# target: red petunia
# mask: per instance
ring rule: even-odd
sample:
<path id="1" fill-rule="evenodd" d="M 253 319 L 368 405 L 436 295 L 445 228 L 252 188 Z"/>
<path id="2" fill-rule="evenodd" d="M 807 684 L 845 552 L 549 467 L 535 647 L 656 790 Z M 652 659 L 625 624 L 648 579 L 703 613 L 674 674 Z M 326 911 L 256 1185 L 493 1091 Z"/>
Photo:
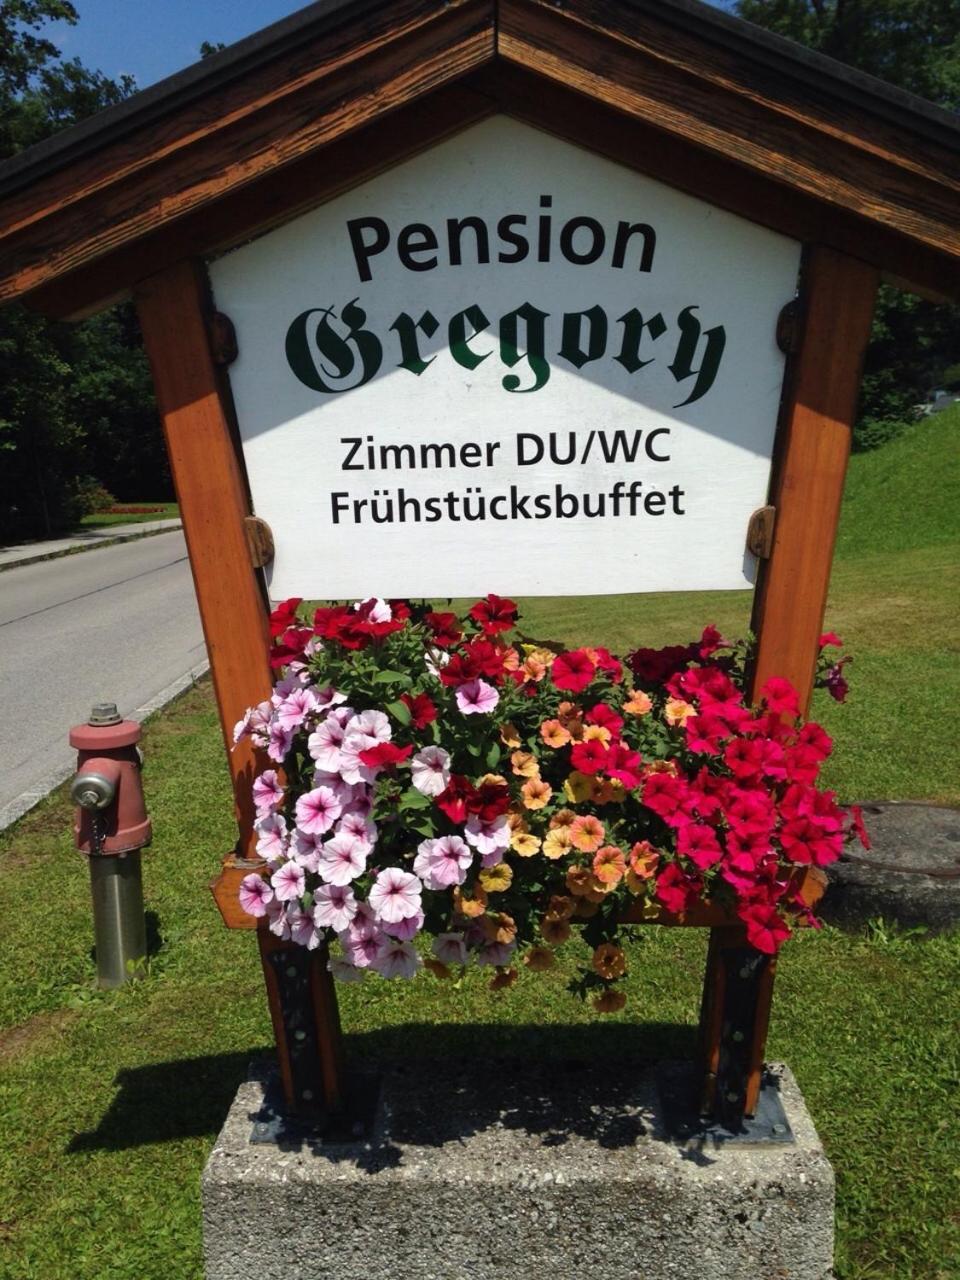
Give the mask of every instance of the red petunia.
<path id="1" fill-rule="evenodd" d="M 359 752 L 359 757 L 363 764 L 371 768 L 388 767 L 402 762 L 410 756 L 413 750 L 412 744 L 405 747 L 398 747 L 390 742 L 384 742 Z"/>
<path id="2" fill-rule="evenodd" d="M 413 696 L 404 693 L 400 698 L 411 714 L 411 726 L 415 729 L 423 729 L 437 719 L 437 707 L 426 693 Z"/>
<path id="3" fill-rule="evenodd" d="M 687 910 L 698 902 L 703 885 L 702 877 L 696 876 L 688 876 L 676 863 L 669 863 L 657 878 L 655 888 L 656 897 L 661 901 L 668 911 L 678 914 Z"/>
<path id="4" fill-rule="evenodd" d="M 689 858 L 700 870 L 705 870 L 719 862 L 722 856 L 722 851 L 713 828 L 702 824 L 689 824 L 679 830 L 677 840 L 678 852 Z"/>
<path id="5" fill-rule="evenodd" d="M 819 638 L 818 646 L 821 650 L 827 647 L 842 647 L 843 642 L 840 637 L 833 632 L 828 632 L 821 635 Z"/>
<path id="6" fill-rule="evenodd" d="M 775 676 L 768 679 L 761 689 L 761 696 L 769 711 L 781 715 L 799 715 L 799 696 L 796 690 L 790 682 L 784 678 Z"/>
<path id="7" fill-rule="evenodd" d="M 297 609 L 302 602 L 302 598 L 289 598 L 276 606 L 270 615 L 270 635 L 275 638 L 280 636 L 285 630 L 296 622 Z"/>
<path id="8" fill-rule="evenodd" d="M 594 739 L 585 741 L 575 742 L 571 750 L 571 762 L 574 768 L 585 775 L 595 775 L 606 767 L 608 756 L 608 749 L 601 741 Z"/>
<path id="9" fill-rule="evenodd" d="M 863 816 L 861 807 L 857 805 L 850 806 L 851 829 L 858 839 L 862 847 L 866 850 L 870 850 L 872 846 L 871 841 L 863 821 Z"/>
<path id="10" fill-rule="evenodd" d="M 489 636 L 513 629 L 517 615 L 517 607 L 514 602 L 491 593 L 483 600 L 476 603 L 469 611 L 469 616 L 479 623 L 484 633 Z"/>
<path id="11" fill-rule="evenodd" d="M 445 790 L 436 797 L 436 802 L 438 806 L 453 823 L 460 824 L 465 823 L 468 813 L 467 802 L 476 796 L 476 789 L 472 783 L 465 775 L 452 775 Z"/>
<path id="12" fill-rule="evenodd" d="M 607 759 L 604 770 L 609 776 L 621 782 L 626 788 L 631 789 L 638 787 L 642 780 L 641 768 L 642 764 L 641 754 L 631 751 L 624 743 L 612 743 L 607 751 Z"/>
<path id="13" fill-rule="evenodd" d="M 577 693 L 586 689 L 595 676 L 596 664 L 585 650 L 579 649 L 558 655 L 551 666 L 550 674 L 556 689 Z"/>
<path id="14" fill-rule="evenodd" d="M 458 644 L 462 637 L 462 632 L 458 626 L 457 616 L 451 612 L 439 613 L 431 612 L 426 614 L 424 620 L 431 632 L 432 642 L 438 647 L 446 649 Z"/>
<path id="15" fill-rule="evenodd" d="M 587 723 L 607 728 L 614 737 L 619 736 L 624 724 L 624 719 L 612 708 L 604 703 L 598 703 L 587 712 L 584 718 Z"/>
<path id="16" fill-rule="evenodd" d="M 790 936 L 791 931 L 789 926 L 774 906 L 759 904 L 751 904 L 738 908 L 738 916 L 745 923 L 748 942 L 757 950 L 770 955 L 775 955 L 784 941 Z"/>

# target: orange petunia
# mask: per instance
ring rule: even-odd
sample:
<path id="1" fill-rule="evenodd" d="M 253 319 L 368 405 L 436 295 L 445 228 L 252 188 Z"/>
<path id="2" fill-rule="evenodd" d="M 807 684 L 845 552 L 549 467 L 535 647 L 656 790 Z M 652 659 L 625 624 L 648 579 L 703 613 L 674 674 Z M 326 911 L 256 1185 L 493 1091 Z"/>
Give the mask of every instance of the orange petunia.
<path id="1" fill-rule="evenodd" d="M 506 913 L 501 912 L 485 915 L 480 922 L 485 936 L 491 942 L 502 944 L 510 944 L 516 939 L 517 925 L 513 918 Z"/>
<path id="2" fill-rule="evenodd" d="M 535 811 L 544 808 L 552 797 L 553 791 L 549 784 L 538 777 L 528 779 L 521 789 L 524 807 L 529 810 Z"/>
<path id="3" fill-rule="evenodd" d="M 660 853 L 647 841 L 641 841 L 634 844 L 630 851 L 630 870 L 641 879 L 649 879 L 655 874 L 660 858 Z"/>
<path id="4" fill-rule="evenodd" d="M 508 722 L 500 726 L 500 738 L 502 743 L 509 748 L 518 748 L 522 745 L 518 730 L 512 722 Z"/>
<path id="5" fill-rule="evenodd" d="M 626 958 L 622 949 L 614 943 L 601 943 L 595 950 L 592 959 L 592 965 L 595 971 L 604 979 L 610 981 L 622 977 L 626 971 Z"/>
<path id="6" fill-rule="evenodd" d="M 544 939 L 547 943 L 553 946 L 562 944 L 570 937 L 571 927 L 567 920 L 552 918 L 545 916 L 541 923 L 541 932 Z"/>
<path id="7" fill-rule="evenodd" d="M 688 718 L 697 714 L 695 707 L 682 699 L 670 697 L 666 702 L 664 712 L 664 718 L 669 725 L 674 726 L 683 725 Z"/>
<path id="8" fill-rule="evenodd" d="M 489 984 L 489 989 L 493 991 L 502 990 L 509 988 L 518 980 L 518 971 L 512 967 L 503 967 L 498 969 L 496 974 L 491 980 Z"/>
<path id="9" fill-rule="evenodd" d="M 545 971 L 554 967 L 556 962 L 553 952 L 547 946 L 535 945 L 528 949 L 523 958 L 524 964 L 533 971 Z"/>
<path id="10" fill-rule="evenodd" d="M 520 656 L 517 650 L 513 647 L 509 647 L 502 651 L 502 656 L 503 670 L 513 672 L 518 671 L 520 664 Z"/>
<path id="11" fill-rule="evenodd" d="M 593 863 L 593 870 L 595 878 L 605 885 L 614 886 L 621 881 L 626 872 L 626 860 L 622 851 L 615 846 L 610 845 L 600 848 L 594 856 Z"/>
<path id="12" fill-rule="evenodd" d="M 456 913 L 468 918 L 477 918 L 483 915 L 486 909 L 488 901 L 488 895 L 481 885 L 475 885 L 471 891 L 458 886 L 453 889 L 453 906 Z"/>
<path id="13" fill-rule="evenodd" d="M 558 750 L 571 741 L 571 736 L 569 731 L 557 718 L 543 722 L 540 728 L 540 735 L 543 741 L 550 747 Z"/>
<path id="14" fill-rule="evenodd" d="M 543 843 L 543 855 L 551 860 L 557 860 L 568 855 L 573 847 L 569 827 L 560 827 L 549 831 Z"/>
<path id="15" fill-rule="evenodd" d="M 582 740 L 585 742 L 593 740 L 599 741 L 605 745 L 609 744 L 612 738 L 612 734 L 606 726 L 600 725 L 588 725 L 584 728 Z"/>
<path id="16" fill-rule="evenodd" d="M 546 913 L 547 918 L 560 919 L 571 919 L 576 904 L 574 899 L 568 896 L 555 894 L 550 897 Z"/>
<path id="17" fill-rule="evenodd" d="M 581 851 L 587 853 L 595 853 L 603 843 L 605 832 L 603 824 L 594 815 L 582 815 L 577 817 L 570 827 L 571 839 L 574 846 Z"/>
<path id="18" fill-rule="evenodd" d="M 593 901 L 586 897 L 581 897 L 577 899 L 574 914 L 577 919 L 591 919 L 598 913 L 599 905 L 596 901 Z"/>
<path id="19" fill-rule="evenodd" d="M 537 758 L 531 752 L 514 751 L 510 757 L 512 771 L 514 775 L 528 778 L 539 777 L 540 768 Z"/>
<path id="20" fill-rule="evenodd" d="M 550 818 L 549 823 L 550 829 L 570 827 L 576 819 L 577 815 L 572 809 L 564 808 L 559 810 Z"/>
<path id="21" fill-rule="evenodd" d="M 580 740 L 583 731 L 582 710 L 575 704 L 568 701 L 562 701 L 557 708 L 557 717 L 563 726 L 567 729 L 574 740 Z"/>
<path id="22" fill-rule="evenodd" d="M 640 716 L 648 714 L 652 707 L 652 701 L 646 693 L 640 690 L 632 690 L 630 698 L 623 705 L 623 710 L 627 713 L 633 715 Z"/>
<path id="23" fill-rule="evenodd" d="M 572 895 L 577 898 L 584 896 L 591 890 L 592 874 L 588 868 L 581 866 L 574 866 L 567 869 L 565 881 L 567 888 Z"/>
<path id="24" fill-rule="evenodd" d="M 424 956 L 423 961 L 424 967 L 438 978 L 446 980 L 452 978 L 452 972 L 448 966 L 435 958 L 431 956 Z"/>
<path id="25" fill-rule="evenodd" d="M 511 847 L 520 857 L 532 857 L 541 849 L 541 841 L 539 837 L 528 831 L 515 831 L 511 836 Z"/>

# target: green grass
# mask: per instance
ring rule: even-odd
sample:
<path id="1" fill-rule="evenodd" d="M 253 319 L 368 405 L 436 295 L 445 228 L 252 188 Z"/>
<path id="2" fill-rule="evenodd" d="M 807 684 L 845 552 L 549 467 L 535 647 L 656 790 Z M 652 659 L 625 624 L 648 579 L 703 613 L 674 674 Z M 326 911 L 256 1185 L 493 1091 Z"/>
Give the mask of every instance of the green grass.
<path id="1" fill-rule="evenodd" d="M 226 763 L 209 688 L 200 688 L 148 726 L 146 783 L 156 840 L 143 859 L 147 904 L 163 941 L 146 980 L 117 993 L 94 990 L 87 869 L 71 847 L 69 806 L 62 789 L 0 838 L 0 975 L 0 1278 L 10 1280 L 201 1280 L 199 1173 L 250 1057 L 269 1048 L 271 1038 L 255 946 L 249 934 L 225 932 L 204 887 L 234 836 Z M 844 1280 L 954 1280 L 960 1273 L 960 1061 L 960 934 L 928 939 L 879 926 L 856 935 L 828 929 L 792 940 L 780 963 L 768 1054 L 792 1065 L 838 1174 L 837 1275 Z M 817 706 L 839 743 L 829 778 L 845 797 L 958 800 L 958 738 L 950 718 L 958 703 L 958 531 L 946 499 L 956 493 L 959 414 L 946 413 L 880 453 L 854 458 L 828 617 L 856 654 L 850 704 Z M 560 973 L 524 976 L 512 993 L 491 998 L 477 973 L 458 992 L 425 976 L 412 985 L 375 982 L 343 989 L 341 1002 L 349 1049 L 366 1059 L 410 1051 L 418 1043 L 449 1051 L 467 1046 L 516 1053 L 687 1054 L 696 1011 L 705 944 L 700 932 L 647 929 L 634 942 L 626 1014 L 601 1023 L 562 989 L 578 953 L 570 943 Z M 529 603 L 525 618 L 531 633 L 624 646 L 687 638 L 708 619 L 736 634 L 748 621 L 749 597 L 736 594 Z"/>
<path id="2" fill-rule="evenodd" d="M 173 502 L 133 502 L 116 504 L 124 506 L 155 506 L 161 509 L 151 513 L 115 514 L 100 512 L 83 517 L 80 523 L 82 528 L 103 528 L 121 525 L 149 522 L 179 517 L 179 506 Z"/>

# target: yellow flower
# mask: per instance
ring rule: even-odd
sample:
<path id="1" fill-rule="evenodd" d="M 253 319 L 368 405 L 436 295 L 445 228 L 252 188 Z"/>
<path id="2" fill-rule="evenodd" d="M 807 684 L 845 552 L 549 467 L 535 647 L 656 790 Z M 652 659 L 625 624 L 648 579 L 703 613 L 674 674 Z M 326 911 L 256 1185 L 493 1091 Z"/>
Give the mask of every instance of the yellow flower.
<path id="1" fill-rule="evenodd" d="M 489 989 L 493 991 L 506 989 L 513 985 L 517 980 L 518 976 L 518 971 L 512 967 L 500 967 L 495 975 L 491 980 L 489 984 Z"/>
<path id="2" fill-rule="evenodd" d="M 495 773 L 487 773 L 478 779 L 476 786 L 481 787 L 487 784 L 504 786 L 508 786 L 506 778 L 503 775 Z"/>
<path id="3" fill-rule="evenodd" d="M 641 716 L 649 713 L 652 707 L 652 701 L 646 693 L 640 690 L 634 689 L 631 694 L 630 698 L 624 703 L 623 710 L 627 713 L 632 715 Z"/>
<path id="4" fill-rule="evenodd" d="M 552 797 L 553 791 L 549 784 L 538 777 L 528 779 L 521 789 L 524 806 L 529 810 L 538 810 L 546 806 Z"/>
<path id="5" fill-rule="evenodd" d="M 622 1009 L 627 1001 L 624 992 L 608 989 L 593 999 L 593 1006 L 598 1012 L 605 1013 L 616 1012 Z"/>
<path id="6" fill-rule="evenodd" d="M 547 943 L 554 946 L 564 942 L 570 937 L 571 927 L 566 919 L 553 919 L 548 916 L 543 919 L 541 926 L 541 932 L 544 939 Z"/>
<path id="7" fill-rule="evenodd" d="M 539 837 L 527 831 L 512 833 L 511 840 L 511 847 L 520 857 L 532 857 L 540 850 L 541 842 Z"/>
<path id="8" fill-rule="evenodd" d="M 695 707 L 682 699 L 670 697 L 666 702 L 664 712 L 664 717 L 668 724 L 672 726 L 683 725 L 688 718 L 697 714 Z"/>
<path id="9" fill-rule="evenodd" d="M 560 827 L 549 831 L 543 843 L 543 852 L 545 857 L 552 860 L 557 860 L 569 854 L 572 848 L 572 843 L 569 827 Z"/>
<path id="10" fill-rule="evenodd" d="M 543 741 L 552 748 L 559 749 L 571 741 L 570 731 L 557 719 L 543 721 L 540 730 L 540 734 Z"/>
<path id="11" fill-rule="evenodd" d="M 494 866 L 480 871 L 478 879 L 488 894 L 492 893 L 503 892 L 510 888 L 513 878 L 513 871 L 506 863 L 502 862 Z"/>
<path id="12" fill-rule="evenodd" d="M 513 775 L 529 778 L 539 777 L 539 763 L 536 757 L 530 752 L 514 751 L 510 758 Z"/>
<path id="13" fill-rule="evenodd" d="M 679 771 L 675 760 L 654 760 L 646 764 L 644 770 L 645 775 L 657 773 L 665 773 L 673 776 L 677 776 Z"/>
<path id="14" fill-rule="evenodd" d="M 624 878 L 624 882 L 629 892 L 635 896 L 646 894 L 647 882 L 639 877 L 632 869 L 628 869 Z"/>
<path id="15" fill-rule="evenodd" d="M 571 825 L 570 830 L 572 843 L 579 850 L 586 853 L 595 853 L 603 843 L 605 832 L 603 824 L 594 815 L 580 815 Z"/>
<path id="16" fill-rule="evenodd" d="M 524 954 L 523 961 L 532 971 L 543 971 L 553 968 L 555 964 L 555 958 L 553 953 L 547 946 L 534 945 Z"/>
<path id="17" fill-rule="evenodd" d="M 453 889 L 453 904 L 455 912 L 467 918 L 477 918 L 483 915 L 486 909 L 488 898 L 485 890 L 479 885 L 475 885 L 471 891 L 458 886 Z"/>
<path id="18" fill-rule="evenodd" d="M 594 970 L 605 980 L 614 980 L 623 976 L 626 970 L 626 960 L 625 955 L 621 948 L 612 943 L 603 943 L 598 946 L 594 952 L 592 962 Z"/>
<path id="19" fill-rule="evenodd" d="M 511 832 L 525 832 L 529 830 L 528 825 L 521 811 L 512 807 L 506 815 L 508 826 Z"/>
<path id="20" fill-rule="evenodd" d="M 587 725 L 583 731 L 583 741 L 597 740 L 606 745 L 611 741 L 612 735 L 610 731 L 606 726 L 600 725 Z"/>
<path id="21" fill-rule="evenodd" d="M 574 803 L 582 803 L 590 798 L 592 793 L 594 780 L 590 777 L 576 770 L 569 775 L 564 785 L 564 793 L 567 799 Z"/>
<path id="22" fill-rule="evenodd" d="M 609 782 L 610 795 L 609 802 L 614 803 L 623 803 L 627 793 L 624 784 L 618 779 L 611 779 Z"/>
<path id="23" fill-rule="evenodd" d="M 512 722 L 508 722 L 500 726 L 500 737 L 503 744 L 509 748 L 519 748 L 521 744 L 521 740 L 516 726 Z"/>

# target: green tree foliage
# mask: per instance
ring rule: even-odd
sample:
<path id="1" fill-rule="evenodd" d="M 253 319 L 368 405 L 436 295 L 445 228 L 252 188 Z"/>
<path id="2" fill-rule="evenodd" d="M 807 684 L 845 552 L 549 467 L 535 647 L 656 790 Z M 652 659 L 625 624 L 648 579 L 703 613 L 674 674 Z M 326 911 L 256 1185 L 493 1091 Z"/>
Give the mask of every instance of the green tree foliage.
<path id="1" fill-rule="evenodd" d="M 148 371 L 132 308 L 122 305 L 76 326 L 53 324 L 17 305 L 0 309 L 0 540 L 47 536 L 71 527 L 84 512 L 85 497 L 96 480 L 120 498 L 166 498 L 171 490 Z M 137 87 L 130 76 L 116 82 L 76 61 L 62 61 L 55 46 L 41 34 L 45 23 L 55 20 L 78 21 L 76 7 L 65 0 L 0 0 L 0 158 L 5 158 L 128 96 Z"/>
<path id="2" fill-rule="evenodd" d="M 738 16 L 928 99 L 949 110 L 960 111 L 960 0 L 736 0 L 734 8 Z M 960 360 L 960 306 L 936 305 L 885 286 L 880 290 L 871 344 L 867 354 L 859 419 L 854 435 L 854 448 L 867 449 L 888 441 L 915 417 L 915 408 L 933 387 L 943 384 L 950 369 Z"/>

